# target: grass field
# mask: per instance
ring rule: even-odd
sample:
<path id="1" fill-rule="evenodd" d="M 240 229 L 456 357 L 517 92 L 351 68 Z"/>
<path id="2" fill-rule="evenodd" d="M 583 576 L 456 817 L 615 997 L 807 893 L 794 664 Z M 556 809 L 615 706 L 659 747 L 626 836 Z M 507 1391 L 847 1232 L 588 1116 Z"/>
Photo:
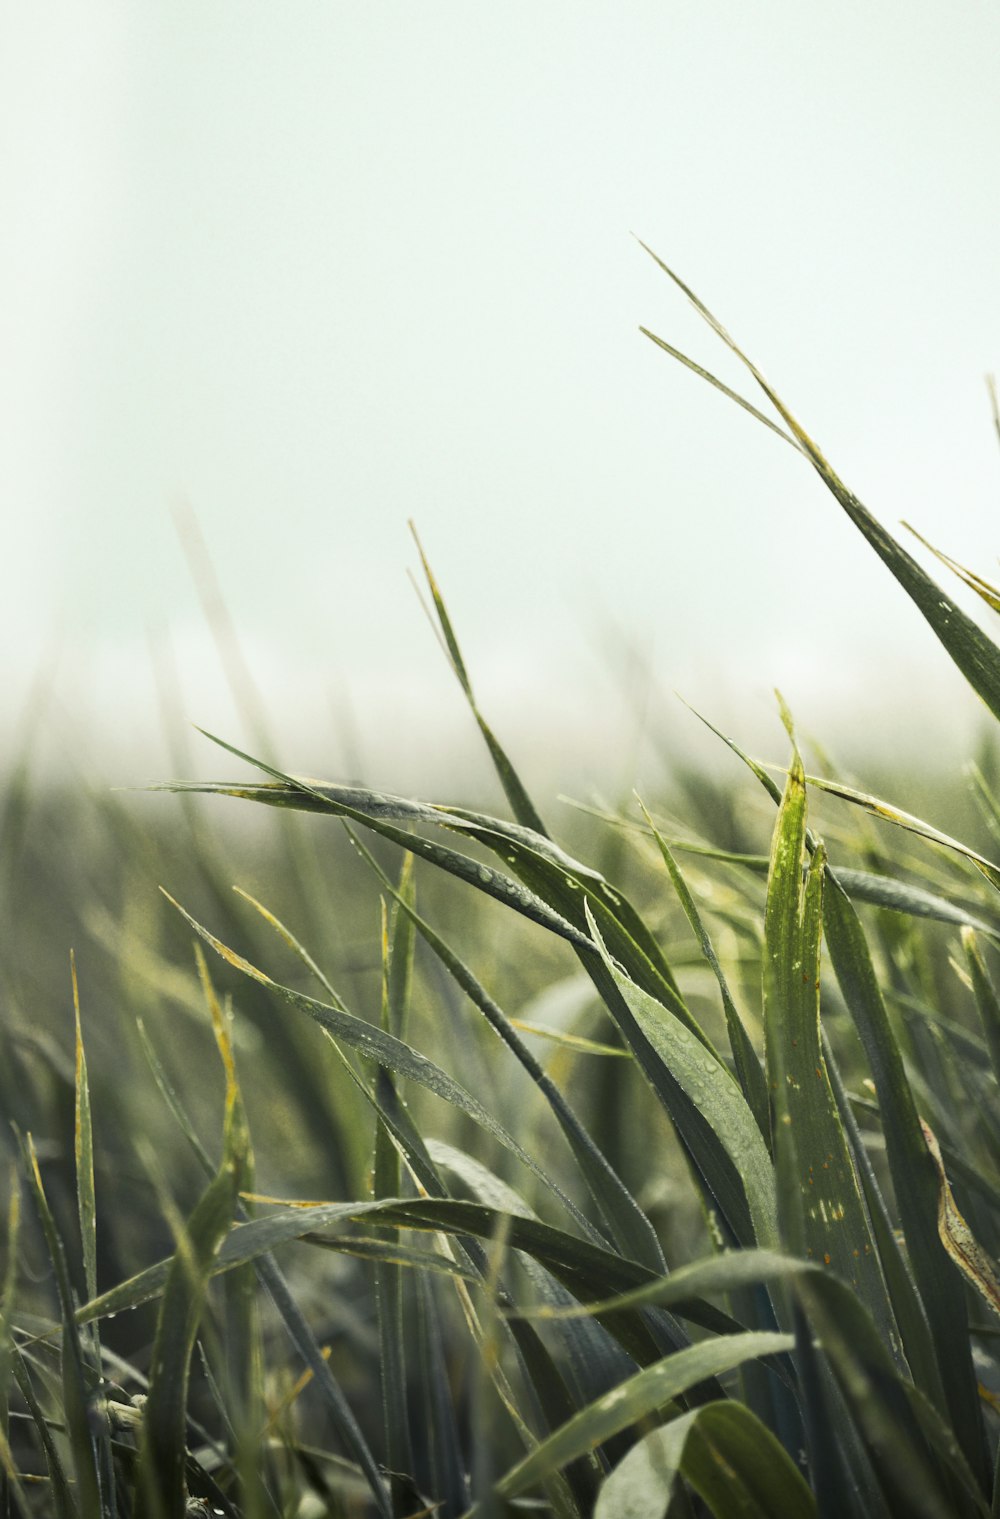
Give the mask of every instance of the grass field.
<path id="1" fill-rule="evenodd" d="M 170 782 L 154 797 L 33 788 L 30 750 L 8 778 L 2 813 L 5 1215 L 0 1332 L 3 1514 L 74 1516 L 449 1516 L 552 1512 L 562 1519 L 899 1516 L 998 1515 L 1000 1244 L 999 748 L 988 737 L 968 772 L 936 782 L 912 815 L 919 777 L 904 760 L 882 800 L 803 744 L 778 697 L 770 766 L 729 744 L 730 778 L 666 771 L 654 794 L 605 807 L 538 806 L 482 713 L 439 587 L 424 563 L 433 616 L 507 798 L 505 817 L 294 776 L 278 767 L 265 732 L 252 756 L 214 739 L 216 782 Z M 1000 649 L 855 498 L 763 377 L 743 359 L 768 411 L 728 391 L 802 455 L 910 597 L 992 716 L 1000 718 Z M 945 561 L 996 612 L 1000 596 L 981 578 Z M 744 358 L 714 318 L 681 286 L 724 343 Z"/>

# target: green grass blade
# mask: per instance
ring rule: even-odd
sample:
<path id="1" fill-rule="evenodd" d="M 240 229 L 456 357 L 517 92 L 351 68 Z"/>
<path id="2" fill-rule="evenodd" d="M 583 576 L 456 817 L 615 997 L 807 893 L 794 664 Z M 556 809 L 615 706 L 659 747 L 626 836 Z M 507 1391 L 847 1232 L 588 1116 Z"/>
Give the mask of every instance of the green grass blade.
<path id="1" fill-rule="evenodd" d="M 284 808 L 330 814 L 352 819 L 455 875 L 486 894 L 575 943 L 584 944 L 583 936 L 550 910 L 532 892 L 507 875 L 397 825 L 397 821 L 430 822 L 446 827 L 450 821 L 443 810 L 358 788 L 332 786 L 326 783 L 314 783 L 281 772 L 210 734 L 205 734 L 213 743 L 275 778 L 276 784 L 260 785 L 172 782 L 149 788 L 182 793 L 225 795 Z"/>
<path id="2" fill-rule="evenodd" d="M 572 1460 L 656 1412 L 662 1412 L 698 1384 L 737 1368 L 747 1360 L 776 1355 L 791 1349 L 795 1341 L 789 1335 L 750 1332 L 710 1340 L 686 1348 L 642 1370 L 625 1383 L 581 1411 L 508 1472 L 497 1485 L 497 1492 L 506 1499 L 517 1497 Z"/>
<path id="3" fill-rule="evenodd" d="M 10 1498 L 5 1507 L 5 1519 L 11 1511 L 11 1502 L 16 1503 L 20 1513 L 26 1512 L 26 1502 L 17 1475 L 9 1441 L 9 1417 L 8 1398 L 12 1359 L 15 1349 L 12 1338 L 12 1321 L 16 1292 L 21 1213 L 21 1189 L 16 1169 L 12 1166 L 10 1174 L 6 1240 L 6 1259 L 0 1296 L 0 1465 L 3 1471 L 0 1499 Z"/>
<path id="4" fill-rule="evenodd" d="M 91 1108 L 86 1060 L 81 1026 L 79 993 L 75 957 L 71 952 L 70 960 L 75 1022 L 75 1155 L 79 1220 L 87 1297 L 94 1297 L 97 1291 L 96 1209 Z"/>
<path id="5" fill-rule="evenodd" d="M 430 1280 L 420 1279 L 418 1286 L 416 1323 L 418 1355 L 415 1372 L 424 1394 L 421 1404 L 424 1415 L 415 1432 L 415 1440 L 424 1442 L 433 1495 L 442 1503 L 444 1514 L 463 1514 L 468 1506 L 470 1497 L 448 1370 L 445 1360 L 440 1318 Z"/>
<path id="6" fill-rule="evenodd" d="M 63 1408 L 75 1476 L 75 1494 L 85 1519 L 103 1514 L 94 1440 L 90 1425 L 91 1376 L 86 1365 L 75 1313 L 75 1307 L 66 1253 L 47 1199 L 33 1143 L 29 1134 L 25 1147 L 26 1169 L 34 1195 L 49 1255 L 52 1262 L 62 1321 L 61 1367 Z"/>
<path id="7" fill-rule="evenodd" d="M 782 1235 L 854 1286 L 891 1345 L 896 1341 L 895 1325 L 861 1199 L 859 1185 L 829 1079 L 820 1035 L 819 974 L 825 853 L 821 844 L 814 854 L 807 881 L 802 878 L 806 847 L 806 788 L 797 748 L 774 831 L 766 908 L 763 978 L 767 1076 L 774 1104 L 775 1146 L 779 1161 L 782 1146 L 794 1140 L 794 1170 L 785 1199 L 797 1216 L 782 1215 Z"/>
<path id="8" fill-rule="evenodd" d="M 186 1499 L 186 1447 L 187 1395 L 190 1360 L 216 1258 L 232 1222 L 249 1163 L 249 1136 L 237 1081 L 231 1043 L 224 1019 L 213 1016 L 226 1078 L 223 1154 L 219 1169 L 190 1215 L 166 1272 L 154 1346 L 135 1488 L 137 1511 L 146 1519 L 172 1519 L 183 1512 Z"/>
<path id="9" fill-rule="evenodd" d="M 979 1485 L 952 1431 L 912 1383 L 899 1375 L 879 1332 L 856 1296 L 835 1277 L 815 1274 L 801 1278 L 796 1291 L 837 1377 L 841 1391 L 864 1439 L 871 1462 L 885 1489 L 891 1512 L 923 1519 L 949 1519 L 961 1515 L 985 1515 L 986 1508 Z"/>
<path id="10" fill-rule="evenodd" d="M 871 815 L 890 822 L 906 831 L 961 855 L 976 867 L 994 887 L 1000 889 L 1000 866 L 965 844 L 920 819 L 878 798 L 835 781 L 811 776 L 806 776 L 809 785 L 856 805 Z"/>
<path id="11" fill-rule="evenodd" d="M 960 1277 L 944 1251 L 937 1230 L 937 1177 L 922 1134 L 918 1113 L 900 1051 L 886 1011 L 863 930 L 851 903 L 832 876 L 824 900 L 824 927 L 833 965 L 845 999 L 863 1044 L 878 1094 L 888 1162 L 912 1271 L 930 1328 L 950 1417 L 972 1468 L 985 1483 L 981 1415 L 968 1337 L 966 1312 Z M 933 1398 L 934 1387 L 923 1389 Z"/>
<path id="12" fill-rule="evenodd" d="M 59 1450 L 50 1428 L 49 1423 L 35 1393 L 28 1368 L 20 1349 L 14 1345 L 11 1365 L 14 1379 L 33 1423 L 45 1458 L 55 1519 L 81 1519 L 74 1497 L 74 1493 L 60 1458 Z M 99 1507 L 91 1512 L 101 1514 Z M 84 1514 L 83 1519 L 90 1519 Z"/>
<path id="13" fill-rule="evenodd" d="M 728 1217 L 738 1218 L 745 1207 L 752 1222 L 752 1235 L 741 1242 L 772 1247 L 777 1241 L 774 1184 L 770 1156 L 755 1118 L 738 1085 L 724 1064 L 693 1039 L 689 1032 L 654 999 L 626 977 L 608 954 L 593 918 L 589 925 L 611 978 L 645 1036 L 685 1094 L 710 1127 L 729 1165 L 724 1169 L 717 1163 L 717 1155 L 698 1145 L 700 1136 L 692 1134 L 689 1139 L 698 1161 L 710 1176 L 714 1194 L 726 1198 Z"/>
<path id="14" fill-rule="evenodd" d="M 495 1208 L 448 1198 L 392 1199 L 372 1203 L 344 1202 L 288 1207 L 238 1226 L 229 1233 L 211 1267 L 214 1274 L 257 1259 L 284 1244 L 350 1221 L 491 1239 L 502 1221 L 510 1248 L 525 1251 L 552 1273 L 577 1299 L 597 1301 L 664 1280 L 637 1263 L 538 1220 L 500 1213 Z M 165 1287 L 170 1261 L 158 1262 L 78 1310 L 81 1324 L 136 1307 L 159 1296 Z M 646 1362 L 656 1354 L 656 1344 L 640 1314 L 614 1317 L 607 1327 L 639 1362 Z M 683 1294 L 684 1316 L 716 1333 L 728 1333 L 741 1327 L 727 1316 L 689 1292 Z"/>
<path id="15" fill-rule="evenodd" d="M 517 821 L 540 835 L 546 835 L 545 826 L 508 756 L 479 709 L 454 629 L 438 584 L 433 574 L 412 520 L 409 525 L 417 547 L 449 660 L 488 748 L 506 797 Z"/>
<path id="16" fill-rule="evenodd" d="M 801 1474 L 770 1430 L 746 1408 L 732 1401 L 701 1406 L 642 1438 L 603 1484 L 593 1519 L 662 1519 L 680 1476 L 687 1479 L 719 1519 L 816 1519 L 816 1502 Z"/>
<path id="17" fill-rule="evenodd" d="M 537 1086 L 564 1133 L 592 1195 L 617 1243 L 629 1256 L 657 1270 L 665 1268 L 662 1253 L 650 1223 L 574 1113 L 561 1092 L 524 1043 L 509 1020 L 462 961 L 407 901 L 399 896 L 399 907 L 475 1006 L 502 1039 Z M 372 856 L 358 844 L 364 857 L 390 891 L 391 885 Z"/>
<path id="18" fill-rule="evenodd" d="M 865 1198 L 875 1243 L 908 1366 L 914 1382 L 925 1391 L 937 1408 L 943 1409 L 946 1404 L 928 1321 L 911 1275 L 892 1220 L 831 1051 L 824 1036 L 826 1064 L 837 1102 L 839 1115 L 848 1139 Z"/>
<path id="19" fill-rule="evenodd" d="M 650 250 L 646 249 L 755 379 L 835 499 L 919 609 L 954 662 L 994 715 L 1000 718 L 1000 650 L 981 628 L 937 585 L 847 487 L 762 374 L 688 286 Z"/>
<path id="20" fill-rule="evenodd" d="M 411 1510 L 413 1458 L 408 1414 L 405 1342 L 404 1275 L 396 1262 L 379 1261 L 374 1268 L 374 1290 L 379 1349 L 379 1373 L 381 1384 L 384 1446 L 390 1478 L 390 1493 L 394 1513 L 401 1519 Z M 382 1029 L 400 1039 L 406 1030 L 412 969 L 414 936 L 411 920 L 398 903 L 394 909 L 391 939 L 383 921 Z M 373 1195 L 378 1199 L 402 1194 L 402 1159 L 384 1123 L 376 1124 L 373 1164 Z M 398 1097 L 391 1075 L 380 1065 L 375 1074 L 376 1093 L 382 1106 Z M 400 901 L 412 902 L 412 856 L 406 855 L 400 889 Z M 384 1237 L 389 1247 L 399 1242 L 399 1231 L 387 1230 Z"/>

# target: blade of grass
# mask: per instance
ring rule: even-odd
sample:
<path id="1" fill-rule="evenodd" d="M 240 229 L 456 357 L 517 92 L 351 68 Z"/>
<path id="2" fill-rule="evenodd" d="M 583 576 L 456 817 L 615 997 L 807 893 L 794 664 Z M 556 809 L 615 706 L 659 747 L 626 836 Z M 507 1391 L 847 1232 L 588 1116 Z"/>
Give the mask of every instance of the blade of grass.
<path id="1" fill-rule="evenodd" d="M 546 836 L 545 826 L 511 762 L 479 709 L 459 645 L 443 598 L 426 556 L 412 519 L 409 526 L 419 554 L 449 661 L 489 750 L 505 794 L 517 821 L 540 835 Z"/>
<path id="2" fill-rule="evenodd" d="M 135 1504 L 143 1519 L 171 1519 L 183 1511 L 186 1500 L 186 1441 L 187 1395 L 190 1360 L 216 1258 L 232 1222 L 249 1159 L 249 1137 L 227 1028 L 220 1016 L 215 1027 L 225 1072 L 226 1086 L 222 1160 L 218 1170 L 189 1217 L 166 1272 L 153 1352 L 149 1391 L 144 1410 L 142 1437 L 135 1481 Z"/>
<path id="3" fill-rule="evenodd" d="M 410 1512 L 413 1460 L 406 1392 L 404 1276 L 397 1263 L 376 1262 L 374 1270 L 374 1292 L 379 1345 L 379 1373 L 381 1385 L 384 1442 L 393 1512 L 400 1519 Z M 383 1031 L 401 1039 L 405 1038 L 412 972 L 414 937 L 411 920 L 398 903 L 394 908 L 391 942 L 383 903 L 383 962 L 381 1024 Z M 378 1199 L 402 1194 L 401 1157 L 384 1123 L 376 1124 L 373 1165 L 373 1195 Z M 375 1072 L 376 1091 L 382 1106 L 398 1097 L 391 1075 L 380 1065 Z M 413 901 L 412 856 L 405 855 L 399 891 L 401 901 Z M 383 1235 L 388 1246 L 399 1244 L 399 1230 L 386 1230 Z"/>
<path id="4" fill-rule="evenodd" d="M 824 927 L 833 965 L 846 1003 L 863 1044 L 878 1094 L 888 1161 L 912 1271 L 933 1338 L 947 1409 L 970 1466 L 986 1482 L 981 1419 L 960 1277 L 945 1252 L 937 1233 L 937 1177 L 921 1131 L 918 1113 L 899 1047 L 887 1015 L 863 929 L 855 910 L 833 876 L 828 881 L 824 904 Z M 923 1389 L 933 1398 L 933 1386 Z"/>
<path id="5" fill-rule="evenodd" d="M 996 718 L 1000 716 L 1000 650 L 973 620 L 941 589 L 851 492 L 758 369 L 696 295 L 652 250 L 641 244 L 752 375 L 832 495 L 922 613 L 951 658 Z M 652 333 L 641 329 L 654 343 L 658 341 Z"/>
<path id="6" fill-rule="evenodd" d="M 89 1414 L 91 1390 L 79 1330 L 74 1314 L 75 1306 L 64 1244 L 58 1232 L 46 1195 L 32 1138 L 28 1134 L 25 1146 L 26 1171 L 34 1196 L 53 1269 L 62 1322 L 61 1366 L 63 1406 L 80 1509 L 84 1516 L 104 1514 Z"/>
<path id="7" fill-rule="evenodd" d="M 661 1005 L 626 977 L 609 955 L 593 918 L 589 925 L 610 976 L 646 1037 L 692 1103 L 710 1126 L 729 1166 L 725 1173 L 710 1152 L 699 1151 L 699 1159 L 713 1174 L 713 1190 L 728 1199 L 727 1216 L 738 1217 L 745 1207 L 749 1215 L 752 1232 L 740 1242 L 773 1246 L 777 1240 L 774 1187 L 770 1157 L 755 1118 L 732 1075 L 722 1062 L 708 1054 L 677 1021 L 670 1018 Z"/>
<path id="8" fill-rule="evenodd" d="M 773 1101 L 776 1154 L 793 1137 L 795 1162 L 792 1194 L 785 1197 L 797 1217 L 781 1216 L 782 1237 L 788 1242 L 795 1238 L 810 1257 L 822 1262 L 855 1287 L 889 1344 L 897 1344 L 896 1329 L 860 1194 L 860 1190 L 828 1074 L 820 1036 L 820 948 L 825 852 L 821 844 L 815 851 L 806 881 L 802 880 L 806 848 L 806 788 L 798 751 L 796 746 L 774 832 L 766 907 L 763 988 L 767 1075 Z"/>
<path id="9" fill-rule="evenodd" d="M 612 1236 L 629 1256 L 657 1270 L 665 1269 L 662 1253 L 650 1223 L 553 1082 L 519 1036 L 508 1018 L 488 995 L 472 973 L 406 900 L 394 891 L 399 907 L 533 1080 L 559 1123 Z M 354 838 L 363 857 L 389 891 L 394 889 L 368 850 Z"/>

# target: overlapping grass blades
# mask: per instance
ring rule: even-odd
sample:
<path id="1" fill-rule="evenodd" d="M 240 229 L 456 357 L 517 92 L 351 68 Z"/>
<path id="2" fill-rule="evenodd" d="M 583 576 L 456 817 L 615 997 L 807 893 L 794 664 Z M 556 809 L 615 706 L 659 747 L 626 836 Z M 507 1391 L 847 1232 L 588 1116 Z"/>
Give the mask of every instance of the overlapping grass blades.
<path id="1" fill-rule="evenodd" d="M 205 1189 L 174 1239 L 114 1253 L 114 1228 L 100 1228 L 104 1175 L 126 1192 L 128 1163 L 102 1155 L 102 1102 L 129 1134 L 134 1079 L 102 1085 L 73 967 L 74 1059 L 39 1037 L 39 1064 L 63 1106 L 37 1145 L 26 1140 L 22 1173 L 36 1206 L 19 1242 L 15 1184 L 0 1309 L 1 1453 L 8 1511 L 30 1519 L 43 1510 L 23 1472 L 32 1460 L 45 1469 L 44 1509 L 63 1519 L 178 1519 L 201 1503 L 232 1519 L 300 1518 L 307 1508 L 391 1519 L 500 1515 L 527 1501 L 565 1519 L 670 1514 L 752 1519 L 974 1519 L 999 1510 L 998 1441 L 1000 1272 L 1000 1004 L 990 960 L 1000 931 L 993 852 L 835 779 L 808 777 L 795 742 L 781 780 L 726 739 L 776 806 L 769 854 L 754 826 L 713 845 L 710 808 L 690 836 L 676 838 L 642 809 L 649 859 L 624 847 L 600 870 L 558 842 L 481 708 L 443 595 L 420 546 L 433 622 L 502 785 L 512 819 L 288 774 L 256 711 L 262 760 L 221 745 L 264 773 L 263 783 L 177 783 L 171 790 L 223 794 L 307 814 L 308 862 L 282 833 L 272 910 L 246 889 L 237 905 L 202 835 L 195 847 L 200 875 L 169 926 L 195 958 L 227 1080 L 220 1160 L 198 1138 L 206 1107 L 187 1042 L 141 1026 L 137 1049 L 178 1128 L 157 1164 L 163 1209 L 192 1154 Z M 660 339 L 653 339 L 802 453 L 909 593 L 988 706 L 1000 712 L 1000 655 L 855 499 L 773 390 L 693 294 L 680 286 L 762 386 L 779 423 Z M 373 955 L 342 955 L 313 855 L 322 816 L 347 826 L 351 895 L 379 898 L 381 931 Z M 324 1202 L 283 1203 L 256 1193 L 246 1111 L 279 1110 L 266 1163 L 283 1195 L 289 1093 Z M 522 1004 L 568 962 L 575 1022 L 543 1028 L 540 1046 Z M 826 820 L 831 797 L 895 825 L 884 847 Z M 132 1361 L 117 1353 L 116 1313 L 138 1325 L 155 1304 L 155 1329 Z M 150 962 L 190 1017 L 191 985 L 159 951 Z M 444 878 L 466 908 L 458 931 L 437 929 Z M 989 825 L 1000 831 L 987 754 L 977 785 Z M 201 943 L 239 973 L 217 996 Z M 899 846 L 900 828 L 937 853 L 928 869 Z M 233 1035 L 246 1021 L 245 1100 L 236 1076 Z M 29 1091 L 16 1045 L 2 1094 Z M 272 949 L 295 957 L 289 975 L 262 970 Z M 944 558 L 987 601 L 989 584 Z M 401 870 L 386 866 L 385 843 L 402 854 Z M 702 896 L 707 872 L 726 890 Z"/>

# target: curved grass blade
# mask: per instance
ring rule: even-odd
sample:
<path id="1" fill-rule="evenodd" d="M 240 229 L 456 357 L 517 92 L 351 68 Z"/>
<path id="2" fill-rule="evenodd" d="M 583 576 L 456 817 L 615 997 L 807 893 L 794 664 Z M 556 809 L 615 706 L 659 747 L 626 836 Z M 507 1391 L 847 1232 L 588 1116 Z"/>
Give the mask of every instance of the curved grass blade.
<path id="1" fill-rule="evenodd" d="M 582 948 L 590 948 L 584 937 L 568 922 L 545 905 L 534 893 L 502 872 L 397 825 L 397 820 L 432 822 L 443 827 L 447 822 L 441 811 L 362 789 L 315 784 L 279 772 L 210 734 L 206 734 L 214 743 L 276 778 L 277 784 L 237 785 L 222 783 L 171 782 L 150 789 L 199 794 L 224 795 L 274 806 L 347 817 L 460 878 L 473 887 Z"/>
<path id="2" fill-rule="evenodd" d="M 677 1352 L 637 1373 L 634 1377 L 584 1409 L 511 1470 L 497 1483 L 496 1492 L 507 1500 L 518 1496 L 574 1459 L 649 1416 L 666 1411 L 679 1398 L 700 1384 L 735 1369 L 748 1360 L 777 1355 L 793 1348 L 792 1336 L 762 1332 L 749 1332 L 709 1340 Z"/>
<path id="3" fill-rule="evenodd" d="M 455 980 L 533 1080 L 563 1131 L 592 1195 L 618 1245 L 628 1255 L 655 1270 L 665 1270 L 665 1262 L 652 1226 L 612 1167 L 573 1112 L 562 1093 L 524 1043 L 510 1021 L 461 960 L 409 903 L 395 893 L 401 911 L 407 916 Z M 370 853 L 356 840 L 362 855 L 390 892 L 394 889 Z"/>
<path id="4" fill-rule="evenodd" d="M 995 1314 L 1000 1315 L 1000 1278 L 995 1265 L 974 1237 L 956 1204 L 947 1177 L 939 1144 L 931 1128 L 924 1122 L 921 1129 L 938 1174 L 939 1188 L 938 1221 L 939 1236 L 950 1258 Z"/>
<path id="5" fill-rule="evenodd" d="M 725 1175 L 727 1166 L 711 1128 L 672 1077 L 640 1029 L 603 964 L 596 960 L 593 943 L 570 922 L 513 879 L 384 821 L 384 814 L 439 820 L 438 811 L 371 793 L 352 792 L 354 799 L 364 798 L 367 813 L 332 798 L 332 788 L 320 789 L 310 783 L 284 775 L 216 738 L 221 747 L 279 779 L 279 786 L 253 788 L 179 783 L 156 789 L 190 790 L 235 796 L 349 816 L 474 885 L 573 943 L 613 1018 L 639 1062 L 659 1101 L 678 1127 L 682 1143 L 706 1192 L 708 1205 L 718 1210 L 734 1238 L 750 1239 L 752 1230 L 738 1183 Z M 599 922 L 608 947 L 640 985 L 644 985 L 689 1028 L 711 1053 L 711 1046 L 673 987 L 672 976 L 645 953 L 623 921 L 639 934 L 641 921 L 618 894 L 608 887 L 588 902 Z M 547 896 L 582 917 L 580 881 L 553 862 L 555 846 L 533 834 L 539 849 L 517 851 L 519 825 L 495 825 L 493 830 L 518 861 L 521 874 L 532 880 L 532 857 L 545 870 Z M 711 1157 L 715 1186 L 704 1171 L 703 1157 Z M 658 957 L 647 929 L 640 931 Z M 714 1189 L 721 1183 L 722 1196 Z"/>
<path id="6" fill-rule="evenodd" d="M 635 1363 L 602 1327 L 586 1318 L 565 1318 L 554 1312 L 548 1320 L 554 1325 L 559 1343 L 557 1362 L 561 1366 L 577 1408 L 605 1391 L 635 1370 Z M 479 1203 L 495 1210 L 500 1217 L 506 1214 L 539 1220 L 519 1195 L 472 1157 L 440 1141 L 431 1141 L 430 1146 L 435 1159 L 444 1170 L 456 1176 Z M 521 1253 L 520 1260 L 539 1303 L 555 1310 L 575 1303 L 573 1297 L 533 1256 Z M 526 1322 L 514 1304 L 508 1303 L 503 1307 L 511 1322 Z M 671 1319 L 669 1325 L 675 1344 L 686 1343 L 686 1336 Z M 579 1328 L 589 1331 L 580 1336 Z"/>
<path id="7" fill-rule="evenodd" d="M 293 777 L 200 729 L 213 743 L 273 777 L 278 784 L 243 787 L 217 783 L 171 783 L 150 789 L 227 795 L 300 810 L 325 811 L 353 819 L 455 875 L 539 924 L 569 940 L 576 948 L 592 954 L 594 948 L 585 935 L 582 893 L 586 893 L 613 953 L 638 983 L 662 999 L 710 1048 L 709 1041 L 690 1015 L 659 945 L 626 898 L 608 884 L 600 874 L 572 859 L 546 836 L 527 828 L 460 808 L 429 805 L 394 796 Z M 519 881 L 395 825 L 399 821 L 431 823 L 470 835 L 492 849 L 517 870 Z"/>
<path id="8" fill-rule="evenodd" d="M 816 1519 L 816 1501 L 790 1457 L 765 1424 L 741 1404 L 731 1401 L 707 1404 L 648 1434 L 634 1447 L 603 1484 L 593 1519 L 662 1519 L 681 1476 L 687 1479 L 719 1519 Z"/>
<path id="9" fill-rule="evenodd" d="M 691 1037 L 690 1032 L 667 1014 L 660 1003 L 633 983 L 613 961 L 592 918 L 589 925 L 610 976 L 644 1035 L 695 1108 L 709 1124 L 728 1164 L 726 1171 L 719 1166 L 716 1156 L 703 1150 L 695 1153 L 711 1179 L 712 1192 L 727 1199 L 727 1217 L 738 1218 L 746 1210 L 753 1231 L 741 1243 L 771 1246 L 778 1242 L 773 1173 L 770 1157 L 755 1118 L 730 1071 Z M 697 1143 L 697 1136 L 691 1136 L 692 1147 Z"/>
<path id="10" fill-rule="evenodd" d="M 274 981 L 216 938 L 165 892 L 167 897 L 198 935 L 232 966 L 271 990 L 284 1000 L 304 1011 L 336 1038 L 357 1049 L 361 1054 L 403 1077 L 413 1080 L 466 1114 L 521 1161 L 561 1203 L 586 1234 L 594 1235 L 596 1231 L 538 1163 L 471 1094 L 433 1062 L 404 1042 L 359 1018 Z"/>
<path id="11" fill-rule="evenodd" d="M 607 1315 L 656 1304 L 682 1313 L 685 1301 L 764 1284 L 791 1283 L 825 1351 L 830 1357 L 845 1396 L 876 1453 L 892 1419 L 895 1427 L 893 1464 L 899 1459 L 900 1440 L 912 1442 L 915 1470 L 927 1472 L 926 1439 L 943 1467 L 958 1482 L 961 1495 L 960 1513 L 975 1512 L 981 1502 L 975 1478 L 952 1431 L 920 1390 L 898 1369 L 871 1317 L 852 1289 L 818 1263 L 771 1251 L 734 1250 L 683 1266 L 666 1278 L 644 1283 L 623 1293 L 566 1311 L 575 1314 Z M 939 1490 L 938 1478 L 928 1475 L 928 1492 Z M 536 1309 L 532 1316 L 548 1317 L 552 1310 Z"/>
<path id="12" fill-rule="evenodd" d="M 1000 717 L 1000 649 L 966 613 L 937 585 L 847 487 L 759 370 L 694 293 L 652 250 L 645 248 L 755 379 L 835 499 L 916 605 L 952 659 L 995 717 Z"/>
<path id="13" fill-rule="evenodd" d="M 939 845 L 959 854 L 972 863 L 996 889 L 1000 889 L 1000 867 L 968 846 L 920 819 L 877 798 L 835 781 L 807 775 L 806 780 L 809 785 L 856 805 L 872 815 L 887 821 L 932 843 Z"/>
<path id="14" fill-rule="evenodd" d="M 349 1202 L 289 1206 L 274 1214 L 239 1225 L 228 1234 L 212 1266 L 213 1275 L 258 1258 L 281 1245 L 323 1229 L 354 1221 L 492 1240 L 502 1219 L 510 1248 L 524 1251 L 545 1266 L 577 1299 L 594 1301 L 663 1280 L 641 1265 L 562 1230 L 533 1219 L 501 1214 L 494 1208 L 449 1198 L 420 1198 L 365 1203 Z M 134 1308 L 160 1295 L 165 1284 L 170 1261 L 162 1261 L 104 1293 L 78 1311 L 78 1321 L 82 1323 Z M 607 1327 L 641 1365 L 660 1354 L 645 1322 L 639 1314 L 609 1321 Z M 686 1293 L 683 1316 L 713 1332 L 725 1334 L 741 1328 L 729 1316 Z"/>

